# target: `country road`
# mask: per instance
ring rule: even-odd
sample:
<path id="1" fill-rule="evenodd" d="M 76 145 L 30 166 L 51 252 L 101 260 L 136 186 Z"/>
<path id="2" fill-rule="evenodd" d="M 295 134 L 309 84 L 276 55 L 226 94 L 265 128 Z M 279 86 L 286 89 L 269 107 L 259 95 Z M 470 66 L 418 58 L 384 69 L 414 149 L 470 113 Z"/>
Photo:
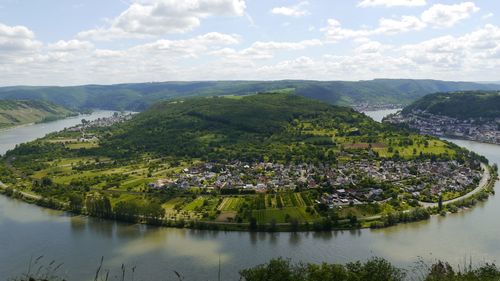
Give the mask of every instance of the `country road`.
<path id="1" fill-rule="evenodd" d="M 42 198 L 42 196 L 38 195 L 36 195 L 22 191 L 15 189 L 13 190 L 21 194 L 25 197 L 30 198 L 36 200 L 38 200 Z M 4 184 L 4 183 L 0 181 L 0 188 L 5 189 L 8 187 L 8 186 Z"/>
<path id="2" fill-rule="evenodd" d="M 484 172 L 482 177 L 478 185 L 475 189 L 468 193 L 456 198 L 442 202 L 443 205 L 445 205 L 457 202 L 470 197 L 479 192 L 487 185 L 491 177 L 490 172 L 488 168 L 485 164 L 481 163 L 481 166 Z M 438 207 L 438 203 L 426 202 L 419 201 L 420 205 L 425 208 Z"/>

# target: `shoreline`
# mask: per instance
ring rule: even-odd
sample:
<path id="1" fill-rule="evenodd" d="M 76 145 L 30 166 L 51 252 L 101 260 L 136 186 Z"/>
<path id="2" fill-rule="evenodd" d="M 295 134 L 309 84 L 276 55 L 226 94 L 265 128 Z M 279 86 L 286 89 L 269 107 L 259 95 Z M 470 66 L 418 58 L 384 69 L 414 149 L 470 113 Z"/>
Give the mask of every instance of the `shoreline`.
<path id="1" fill-rule="evenodd" d="M 455 198 L 441 202 L 443 206 L 461 201 L 470 197 L 476 194 L 485 188 L 491 180 L 492 179 L 491 174 L 490 167 L 483 163 L 481 163 L 481 166 L 483 170 L 483 175 L 477 187 L 465 194 L 456 198 Z M 438 207 L 440 203 L 419 201 L 420 205 L 425 208 L 429 208 Z"/>
<path id="2" fill-rule="evenodd" d="M 458 140 L 469 141 L 477 142 L 483 144 L 497 145 L 500 146 L 500 143 L 489 142 L 480 140 L 469 139 L 465 138 L 461 138 L 457 136 L 453 136 L 447 135 L 439 136 L 435 135 L 435 136 L 445 140 L 448 139 Z"/>
<path id="3" fill-rule="evenodd" d="M 381 225 L 389 214 L 384 214 L 365 217 L 357 218 L 355 226 L 352 226 L 349 218 L 340 219 L 331 225 L 329 229 L 317 229 L 316 224 L 321 222 L 306 222 L 295 225 L 291 223 L 261 224 L 257 224 L 252 227 L 250 222 L 246 223 L 187 220 L 181 220 L 144 218 L 140 218 L 136 221 L 121 220 L 113 217 L 101 217 L 91 216 L 85 213 L 76 213 L 70 210 L 67 202 L 59 202 L 51 198 L 47 198 L 15 189 L 10 188 L 0 180 L 0 195 L 19 200 L 28 204 L 33 204 L 43 208 L 60 211 L 83 217 L 103 219 L 111 221 L 123 223 L 140 224 L 162 227 L 194 229 L 204 230 L 227 231 L 262 232 L 316 232 L 386 228 L 400 224 L 404 224 L 426 220 L 433 216 L 439 216 L 443 210 L 438 210 L 438 203 L 424 202 L 419 202 L 421 207 L 417 207 L 407 210 L 396 212 L 396 215 L 406 214 L 421 209 L 428 213 L 428 217 L 409 221 L 401 221 L 388 225 Z M 497 180 L 499 180 L 498 174 L 491 166 L 481 163 L 484 170 L 483 176 L 481 180 L 483 184 L 480 182 L 476 188 L 465 195 L 443 202 L 443 206 L 454 206 L 457 210 L 456 212 L 450 211 L 445 213 L 456 213 L 466 209 L 471 209 L 478 201 L 483 201 L 483 199 L 473 198 L 482 191 L 486 191 L 488 195 L 494 194 L 494 186 Z M 9 188 L 12 192 L 7 195 Z"/>
<path id="4" fill-rule="evenodd" d="M 0 133 L 10 130 L 23 127 L 41 124 L 44 124 L 62 120 L 69 118 L 76 117 L 83 115 L 89 115 L 86 113 L 74 112 L 74 114 L 69 114 L 65 116 L 59 116 L 49 120 L 41 119 L 43 120 L 32 122 L 26 123 L 0 128 Z"/>
<path id="5" fill-rule="evenodd" d="M 25 126 L 30 126 L 38 124 L 39 123 L 32 122 L 30 123 L 20 124 L 18 125 L 10 126 L 2 128 L 0 128 L 0 133 L 14 129 L 18 128 L 27 127 Z"/>

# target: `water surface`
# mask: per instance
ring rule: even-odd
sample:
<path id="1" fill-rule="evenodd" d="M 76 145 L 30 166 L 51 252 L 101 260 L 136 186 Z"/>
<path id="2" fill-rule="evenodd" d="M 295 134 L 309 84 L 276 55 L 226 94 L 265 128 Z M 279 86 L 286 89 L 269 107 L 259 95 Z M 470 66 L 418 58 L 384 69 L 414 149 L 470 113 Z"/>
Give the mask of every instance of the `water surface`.
<path id="1" fill-rule="evenodd" d="M 15 148 L 16 144 L 27 142 L 44 136 L 48 133 L 62 130 L 80 123 L 83 118 L 89 121 L 104 117 L 110 117 L 115 111 L 108 111 L 98 110 L 90 114 L 85 114 L 72 117 L 51 122 L 35 124 L 26 125 L 8 129 L 0 130 L 0 155 L 4 154 L 8 150 Z"/>
<path id="2" fill-rule="evenodd" d="M 0 196 L 0 277 L 11 276 L 22 272 L 26 267 L 31 256 L 45 255 L 44 260 L 63 262 L 66 276 L 76 281 L 91 280 L 101 256 L 105 256 L 105 267 L 118 269 L 122 263 L 136 266 L 136 276 L 141 276 L 140 280 L 173 280 L 173 269 L 182 272 L 188 280 L 216 280 L 219 256 L 222 261 L 222 280 L 238 280 L 238 270 L 265 262 L 274 257 L 285 256 L 297 261 L 314 262 L 347 262 L 374 256 L 384 257 L 401 266 L 412 266 L 420 256 L 427 260 L 446 259 L 457 266 L 470 258 L 477 262 L 500 260 L 500 196 L 493 196 L 486 202 L 469 211 L 444 217 L 434 217 L 427 221 L 401 225 L 379 230 L 370 229 L 321 233 L 273 233 L 221 232 L 152 227 L 119 223 L 91 218 L 69 215 L 62 212 L 49 210 Z M 492 162 L 500 163 L 500 146 L 458 140 L 453 142 L 487 156 Z M 19 127 L 9 133 L 15 135 Z"/>
<path id="3" fill-rule="evenodd" d="M 381 122 L 384 117 L 390 114 L 393 114 L 401 110 L 402 109 L 383 109 L 385 110 L 368 111 L 364 111 L 365 114 L 373 119 L 378 122 Z"/>

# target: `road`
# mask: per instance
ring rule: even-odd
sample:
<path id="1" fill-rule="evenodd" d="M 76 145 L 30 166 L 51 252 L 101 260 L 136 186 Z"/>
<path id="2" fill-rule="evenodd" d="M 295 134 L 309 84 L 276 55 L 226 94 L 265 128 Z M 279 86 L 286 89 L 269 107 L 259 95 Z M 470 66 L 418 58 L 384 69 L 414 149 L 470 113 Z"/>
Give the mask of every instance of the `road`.
<path id="1" fill-rule="evenodd" d="M 36 200 L 38 200 L 42 198 L 42 196 L 36 195 L 22 191 L 15 189 L 12 190 L 16 192 L 17 192 L 23 195 L 24 197 L 29 198 Z M 8 187 L 8 186 L 4 184 L 4 183 L 0 181 L 0 188 L 5 189 Z"/>
<path id="2" fill-rule="evenodd" d="M 485 188 L 489 181 L 491 177 L 490 172 L 488 168 L 485 164 L 481 163 L 481 166 L 484 172 L 482 177 L 478 185 L 475 189 L 468 193 L 464 195 L 450 200 L 444 201 L 443 200 L 442 204 L 445 205 L 457 202 L 470 197 L 479 192 L 484 188 Z M 425 208 L 438 207 L 438 203 L 425 202 L 419 201 L 420 205 Z"/>

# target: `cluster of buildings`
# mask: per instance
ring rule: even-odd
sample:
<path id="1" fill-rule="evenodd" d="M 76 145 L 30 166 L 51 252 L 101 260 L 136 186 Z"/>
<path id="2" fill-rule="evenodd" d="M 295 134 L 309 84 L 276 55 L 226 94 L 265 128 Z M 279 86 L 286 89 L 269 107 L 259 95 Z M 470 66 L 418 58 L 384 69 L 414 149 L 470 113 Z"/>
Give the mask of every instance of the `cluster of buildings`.
<path id="1" fill-rule="evenodd" d="M 72 132 L 81 132 L 82 136 L 77 141 L 83 142 L 87 142 L 96 141 L 97 137 L 93 134 L 86 133 L 86 130 L 92 128 L 105 127 L 109 127 L 115 124 L 123 122 L 131 119 L 133 115 L 132 113 L 127 113 L 129 114 L 115 112 L 112 116 L 108 117 L 104 117 L 100 118 L 90 121 L 82 119 L 82 123 L 65 130 Z"/>
<path id="2" fill-rule="evenodd" d="M 472 168 L 465 164 L 461 164 L 455 161 L 444 161 L 440 162 L 422 161 L 394 162 L 395 161 L 383 161 L 377 164 L 373 162 L 363 163 L 348 163 L 349 169 L 360 169 L 362 178 L 369 178 L 374 179 L 379 182 L 384 182 L 389 183 L 400 191 L 401 194 L 406 193 L 417 200 L 423 199 L 423 196 L 431 197 L 437 197 L 444 192 L 464 192 L 475 186 L 481 177 L 481 171 Z M 362 204 L 366 202 L 383 201 L 388 200 L 387 191 L 377 186 L 361 185 L 353 179 L 347 188 L 338 188 L 331 193 L 322 195 L 321 203 L 325 203 L 331 207 L 352 204 Z M 357 175 L 351 170 L 347 170 L 342 172 L 352 176 Z"/>
<path id="3" fill-rule="evenodd" d="M 406 105 L 401 104 L 385 103 L 360 103 L 352 106 L 352 108 L 360 112 L 382 110 L 399 109 L 404 107 Z"/>
<path id="4" fill-rule="evenodd" d="M 262 163 L 253 163 L 235 162 L 227 164 L 213 163 L 201 163 L 190 168 L 186 168 L 178 173 L 173 173 L 166 178 L 160 179 L 149 184 L 151 189 L 182 188 L 196 187 L 211 189 L 250 189 L 259 192 L 264 192 L 269 189 L 280 188 L 294 189 L 298 187 L 305 188 L 327 187 L 335 191 L 323 198 L 326 204 L 357 204 L 368 201 L 379 201 L 388 198 L 387 190 L 381 188 L 389 184 L 404 192 L 410 193 L 416 197 L 425 192 L 431 195 L 436 195 L 445 191 L 464 191 L 481 177 L 481 171 L 473 169 L 466 164 L 462 164 L 455 161 L 432 162 L 428 161 L 368 161 L 348 162 L 331 165 Z"/>
<path id="5" fill-rule="evenodd" d="M 133 115 L 132 113 L 121 113 L 115 112 L 112 116 L 108 117 L 104 117 L 89 121 L 88 120 L 82 119 L 82 123 L 67 129 L 69 131 L 84 131 L 84 130 L 89 128 L 104 127 L 109 127 L 115 124 L 123 122 L 131 119 Z"/>
<path id="6" fill-rule="evenodd" d="M 500 118 L 492 119 L 468 119 L 462 120 L 445 116 L 431 114 L 420 110 L 416 110 L 404 115 L 400 112 L 388 117 L 383 121 L 391 123 L 398 124 L 405 123 L 411 128 L 417 129 L 422 134 L 432 135 L 442 137 L 452 137 L 496 144 L 500 144 Z"/>

